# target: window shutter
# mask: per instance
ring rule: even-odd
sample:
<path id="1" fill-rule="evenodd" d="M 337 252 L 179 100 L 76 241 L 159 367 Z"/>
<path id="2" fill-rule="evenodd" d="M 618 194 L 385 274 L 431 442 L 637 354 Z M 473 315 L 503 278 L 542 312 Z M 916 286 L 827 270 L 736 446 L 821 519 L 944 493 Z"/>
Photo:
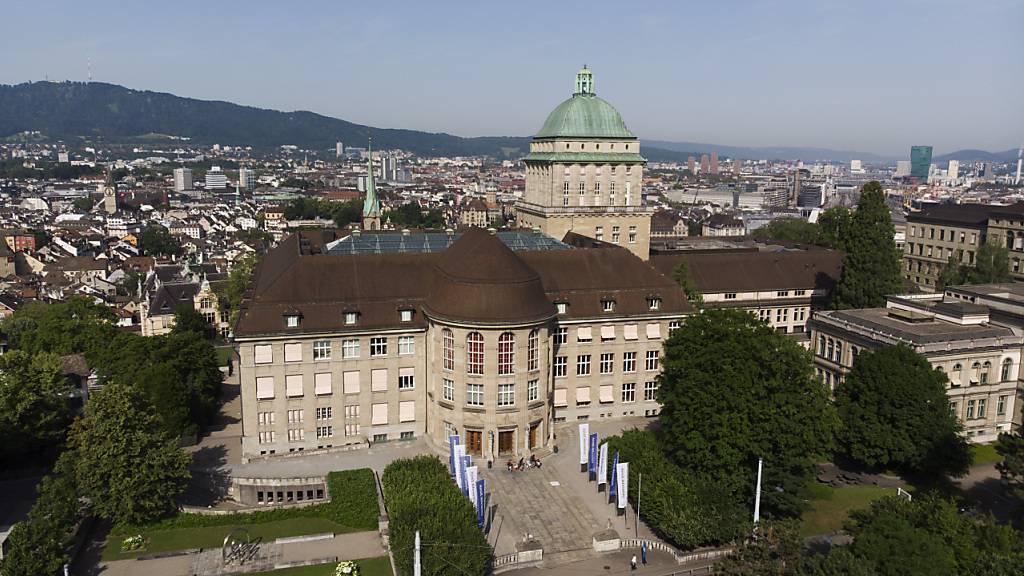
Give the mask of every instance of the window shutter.
<path id="1" fill-rule="evenodd" d="M 256 377 L 256 395 L 257 399 L 274 399 L 274 384 L 273 377 Z"/>
<path id="2" fill-rule="evenodd" d="M 661 339 L 660 328 L 660 323 L 648 323 L 646 327 L 647 339 Z"/>
<path id="3" fill-rule="evenodd" d="M 302 343 L 289 343 L 284 345 L 285 362 L 298 362 L 302 360 Z"/>
<path id="4" fill-rule="evenodd" d="M 638 340 L 638 328 L 636 324 L 628 324 L 624 326 L 624 338 L 627 340 Z"/>
<path id="5" fill-rule="evenodd" d="M 601 403 L 610 403 L 614 401 L 613 389 L 613 385 L 601 385 L 599 393 L 599 399 Z M 589 393 L 588 396 L 589 399 Z"/>
<path id="6" fill-rule="evenodd" d="M 286 378 L 286 396 L 291 397 L 303 396 L 303 379 L 302 375 L 288 375 Z"/>
<path id="7" fill-rule="evenodd" d="M 554 407 L 567 407 L 567 389 L 554 389 Z"/>
<path id="8" fill-rule="evenodd" d="M 372 416 L 371 425 L 386 425 L 388 422 L 388 406 L 386 403 L 372 404 Z"/>
<path id="9" fill-rule="evenodd" d="M 411 367 L 405 367 L 399 369 L 399 377 L 413 377 L 415 372 L 415 368 Z"/>
<path id="10" fill-rule="evenodd" d="M 591 327 L 588 326 L 584 327 L 579 327 L 577 330 L 577 336 L 578 340 L 583 341 L 587 341 L 592 340 L 592 332 Z"/>
<path id="11" fill-rule="evenodd" d="M 409 422 L 415 420 L 415 401 L 402 401 L 399 406 L 400 410 L 399 418 L 400 422 Z"/>
<path id="12" fill-rule="evenodd" d="M 360 373 L 357 371 L 349 371 L 343 373 L 343 385 L 345 394 L 356 394 L 360 392 Z"/>
<path id="13" fill-rule="evenodd" d="M 254 364 L 267 364 L 272 363 L 273 360 L 272 345 L 256 345 L 254 348 Z"/>
<path id="14" fill-rule="evenodd" d="M 331 373 L 317 373 L 315 376 L 315 395 L 327 395 L 332 394 L 332 377 Z"/>
<path id="15" fill-rule="evenodd" d="M 590 402 L 591 395 L 590 392 L 590 387 L 584 386 L 576 388 L 576 399 L 577 403 L 585 403 Z"/>
<path id="16" fill-rule="evenodd" d="M 613 340 L 615 337 L 615 329 L 614 325 L 606 325 L 601 327 L 601 336 L 602 340 Z"/>
<path id="17" fill-rule="evenodd" d="M 375 369 L 371 371 L 371 390 L 376 392 L 381 391 L 387 391 L 387 369 Z"/>

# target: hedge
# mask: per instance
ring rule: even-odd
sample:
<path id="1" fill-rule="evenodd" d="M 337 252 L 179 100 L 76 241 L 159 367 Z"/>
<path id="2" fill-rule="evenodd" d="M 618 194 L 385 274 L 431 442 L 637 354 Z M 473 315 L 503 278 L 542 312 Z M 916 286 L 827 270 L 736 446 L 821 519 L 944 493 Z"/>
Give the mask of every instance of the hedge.
<path id="1" fill-rule="evenodd" d="M 628 499 L 636 506 L 639 486 L 638 475 L 643 473 L 640 515 L 657 535 L 680 549 L 688 550 L 704 546 L 725 544 L 741 536 L 747 528 L 747 511 L 740 505 L 738 497 L 712 481 L 681 469 L 664 455 L 656 437 L 652 432 L 633 429 L 623 432 L 621 436 L 609 436 L 609 480 L 614 453 L 619 451 L 620 462 L 629 462 Z"/>
<path id="2" fill-rule="evenodd" d="M 185 528 L 233 525 L 250 525 L 295 518 L 320 517 L 332 521 L 353 531 L 366 531 L 377 530 L 379 513 L 375 478 L 372 469 L 363 469 L 333 472 L 326 476 L 330 500 L 326 502 L 302 507 L 269 509 L 260 511 L 218 515 L 211 515 L 192 513 L 180 513 L 175 516 L 144 526 L 119 525 L 112 531 L 117 534 Z"/>
<path id="3" fill-rule="evenodd" d="M 413 574 L 413 556 L 415 532 L 419 530 L 421 537 L 421 560 L 423 576 L 432 576 L 453 574 L 468 575 L 482 575 L 490 572 L 494 553 L 478 525 L 475 511 L 471 503 L 452 481 L 446 466 L 436 456 L 422 455 L 409 459 L 396 460 L 385 469 L 382 479 L 385 500 L 388 510 L 391 548 L 398 573 L 408 575 Z"/>

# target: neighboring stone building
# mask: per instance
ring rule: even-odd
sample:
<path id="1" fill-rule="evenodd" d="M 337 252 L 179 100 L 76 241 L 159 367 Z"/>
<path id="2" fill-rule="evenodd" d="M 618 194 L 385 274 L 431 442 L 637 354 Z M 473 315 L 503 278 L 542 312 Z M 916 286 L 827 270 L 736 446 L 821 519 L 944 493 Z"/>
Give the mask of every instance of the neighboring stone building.
<path id="1" fill-rule="evenodd" d="M 1008 206 L 990 206 L 987 228 L 987 241 L 995 245 L 1005 247 L 1009 251 L 1010 271 L 1015 280 L 1024 280 L 1024 269 L 1021 264 L 1024 259 L 1024 202 Z"/>
<path id="2" fill-rule="evenodd" d="M 462 226 L 470 226 L 483 228 L 487 228 L 490 224 L 490 212 L 486 201 L 479 198 L 472 198 L 462 204 L 459 214 L 459 224 Z"/>
<path id="3" fill-rule="evenodd" d="M 658 210 L 653 213 L 651 223 L 651 238 L 667 238 L 684 237 L 688 235 L 687 221 L 674 211 L 664 210 Z"/>
<path id="4" fill-rule="evenodd" d="M 835 250 L 815 249 L 814 250 L 729 252 L 717 251 L 702 253 L 660 253 L 652 256 L 651 265 L 670 279 L 677 264 L 686 262 L 691 279 L 703 296 L 704 305 L 710 308 L 736 308 L 748 311 L 781 332 L 797 335 L 798 339 L 806 341 L 806 325 L 813 312 L 826 308 L 835 284 L 841 274 L 843 253 Z"/>
<path id="5" fill-rule="evenodd" d="M 595 95 L 592 72 L 585 67 L 577 74 L 574 94 L 551 112 L 541 129 L 531 141 L 529 154 L 523 158 L 526 165 L 525 197 L 515 205 L 519 225 L 539 230 L 559 240 L 570 232 L 623 246 L 642 259 L 648 258 L 652 209 L 642 204 L 642 172 L 646 161 L 640 154 L 640 143 L 611 104 Z"/>
<path id="6" fill-rule="evenodd" d="M 158 265 L 148 273 L 142 287 L 143 296 L 139 311 L 142 336 L 155 336 L 169 333 L 173 327 L 175 314 L 181 306 L 189 307 L 197 311 L 216 332 L 225 337 L 229 332 L 228 318 L 220 312 L 217 296 L 213 291 L 209 280 L 203 274 L 201 278 L 190 278 L 179 265 Z"/>
<path id="7" fill-rule="evenodd" d="M 716 214 L 708 218 L 703 225 L 702 230 L 702 236 L 709 236 L 718 237 L 725 236 L 745 236 L 746 230 L 743 221 L 731 215 L 725 214 Z"/>
<path id="8" fill-rule="evenodd" d="M 1014 418 L 1023 340 L 1019 332 L 991 321 L 988 307 L 964 302 L 944 302 L 942 294 L 889 297 L 886 308 L 817 312 L 810 323 L 816 370 L 831 387 L 841 386 L 860 350 L 905 344 L 923 356 L 935 367 L 949 375 L 947 390 L 951 410 L 963 424 L 967 438 L 972 442 L 987 442 L 995 440 L 1000 432 L 1010 432 Z"/>
<path id="9" fill-rule="evenodd" d="M 494 235 L 472 227 L 454 239 L 450 235 L 396 236 L 399 243 L 377 244 L 397 251 L 377 253 L 357 251 L 363 236 L 334 240 L 331 232 L 294 234 L 266 256 L 255 277 L 252 297 L 242 311 L 234 334 L 240 357 L 243 458 L 426 436 L 434 445 L 445 445 L 450 434 L 460 434 L 470 453 L 489 458 L 520 456 L 550 444 L 554 422 L 657 414 L 655 394 L 663 340 L 691 309 L 678 286 L 623 248 L 570 249 L 563 244 L 525 244 L 521 235 Z"/>
<path id="10" fill-rule="evenodd" d="M 951 257 L 964 264 L 974 265 L 978 247 L 986 241 L 987 225 L 992 206 L 973 204 L 933 206 L 908 216 L 903 261 L 903 276 L 924 290 L 934 290 L 939 276 Z"/>

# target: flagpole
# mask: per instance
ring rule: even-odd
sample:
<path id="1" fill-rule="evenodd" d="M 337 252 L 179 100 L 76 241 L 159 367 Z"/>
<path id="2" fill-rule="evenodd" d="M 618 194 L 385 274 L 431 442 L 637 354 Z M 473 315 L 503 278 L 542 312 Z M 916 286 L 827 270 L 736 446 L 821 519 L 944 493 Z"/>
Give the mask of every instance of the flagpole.
<path id="1" fill-rule="evenodd" d="M 641 500 L 642 478 L 642 472 L 638 472 L 638 497 L 636 511 L 636 522 L 635 526 L 636 538 L 639 539 L 638 528 L 639 524 L 640 506 Z"/>
<path id="2" fill-rule="evenodd" d="M 760 457 L 758 461 L 757 478 L 757 483 L 755 495 L 755 503 L 753 520 L 755 528 L 759 521 L 760 511 L 761 492 L 762 466 L 763 462 Z"/>

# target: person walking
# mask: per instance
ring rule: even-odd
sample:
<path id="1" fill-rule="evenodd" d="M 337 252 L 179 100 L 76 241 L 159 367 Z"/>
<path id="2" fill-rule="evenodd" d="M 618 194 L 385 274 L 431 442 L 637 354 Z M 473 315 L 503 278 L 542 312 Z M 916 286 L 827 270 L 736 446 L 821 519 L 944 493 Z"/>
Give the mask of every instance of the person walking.
<path id="1" fill-rule="evenodd" d="M 635 554 L 633 554 L 630 562 L 631 568 L 631 570 L 634 571 L 637 569 L 637 558 Z"/>

